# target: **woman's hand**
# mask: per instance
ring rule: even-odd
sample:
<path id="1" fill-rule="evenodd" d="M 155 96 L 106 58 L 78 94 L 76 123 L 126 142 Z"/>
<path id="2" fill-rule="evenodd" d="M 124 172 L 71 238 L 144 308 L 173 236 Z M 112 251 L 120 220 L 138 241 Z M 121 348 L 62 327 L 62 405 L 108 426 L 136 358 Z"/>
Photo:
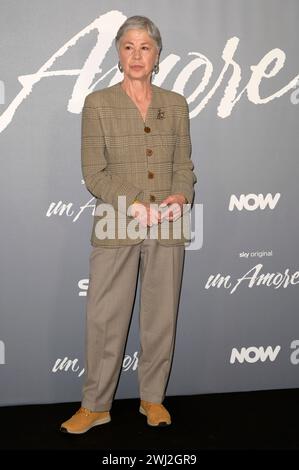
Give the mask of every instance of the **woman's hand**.
<path id="1" fill-rule="evenodd" d="M 159 223 L 160 214 L 158 210 L 152 205 L 148 203 L 140 202 L 134 202 L 131 207 L 131 215 L 138 220 L 140 224 L 144 227 L 151 226 L 155 224 Z"/>
<path id="2" fill-rule="evenodd" d="M 174 221 L 180 218 L 183 212 L 183 205 L 187 203 L 187 200 L 183 193 L 178 193 L 169 196 L 163 200 L 159 207 L 159 208 L 166 207 L 167 207 L 163 212 L 163 213 L 160 212 L 159 222 L 161 222 L 165 219 L 169 221 Z"/>
<path id="3" fill-rule="evenodd" d="M 151 226 L 154 224 L 161 223 L 165 219 L 169 221 L 174 221 L 181 217 L 183 209 L 183 205 L 187 203 L 186 197 L 181 193 L 171 195 L 164 199 L 157 210 L 157 206 L 147 203 L 137 201 L 132 204 L 131 209 L 131 215 L 138 220 L 141 225 L 145 227 L 147 226 Z M 160 208 L 165 208 L 161 213 Z"/>

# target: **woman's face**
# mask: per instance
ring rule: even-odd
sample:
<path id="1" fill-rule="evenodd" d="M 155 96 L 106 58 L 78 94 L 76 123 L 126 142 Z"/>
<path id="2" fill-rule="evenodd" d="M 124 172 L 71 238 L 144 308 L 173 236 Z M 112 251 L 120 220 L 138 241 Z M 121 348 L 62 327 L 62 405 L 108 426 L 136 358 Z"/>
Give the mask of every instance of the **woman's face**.
<path id="1" fill-rule="evenodd" d="M 120 62 L 123 68 L 124 75 L 131 79 L 147 80 L 151 75 L 155 64 L 158 60 L 158 50 L 155 42 L 145 30 L 137 29 L 130 29 L 121 38 L 119 44 L 119 56 Z"/>

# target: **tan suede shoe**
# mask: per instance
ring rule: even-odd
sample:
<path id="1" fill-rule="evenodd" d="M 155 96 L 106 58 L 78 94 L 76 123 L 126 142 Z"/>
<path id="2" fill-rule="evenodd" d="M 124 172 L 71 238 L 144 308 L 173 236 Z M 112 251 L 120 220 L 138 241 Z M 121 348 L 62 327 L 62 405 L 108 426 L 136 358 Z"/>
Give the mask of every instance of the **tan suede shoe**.
<path id="1" fill-rule="evenodd" d="M 139 411 L 143 414 L 147 416 L 147 424 L 151 426 L 166 426 L 171 424 L 171 418 L 169 413 L 166 409 L 162 404 L 154 403 L 142 400 L 141 399 Z"/>
<path id="2" fill-rule="evenodd" d="M 107 423 L 111 421 L 111 419 L 109 411 L 99 412 L 95 412 L 91 411 L 86 408 L 81 407 L 71 418 L 63 423 L 60 428 L 60 432 L 75 434 L 81 434 L 86 432 L 93 427 L 99 425 Z"/>

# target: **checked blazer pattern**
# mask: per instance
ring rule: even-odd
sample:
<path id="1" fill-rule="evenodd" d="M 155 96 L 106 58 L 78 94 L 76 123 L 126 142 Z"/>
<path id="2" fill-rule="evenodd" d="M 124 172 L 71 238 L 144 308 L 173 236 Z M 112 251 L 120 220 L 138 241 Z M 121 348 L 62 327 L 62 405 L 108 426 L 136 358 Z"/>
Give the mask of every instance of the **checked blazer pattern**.
<path id="1" fill-rule="evenodd" d="M 145 238 L 144 234 L 135 238 L 119 236 L 119 229 L 126 229 L 133 219 L 128 213 L 128 209 L 135 199 L 154 204 L 159 204 L 170 194 L 183 193 L 191 207 L 194 195 L 194 185 L 197 181 L 191 156 L 191 147 L 189 113 L 188 105 L 185 97 L 175 92 L 161 88 L 152 84 L 152 99 L 144 122 L 136 105 L 122 87 L 120 82 L 107 88 L 90 93 L 86 96 L 82 112 L 81 137 L 81 166 L 86 188 L 96 199 L 92 230 L 90 241 L 93 246 L 115 247 L 139 243 Z M 183 233 L 181 218 L 169 224 L 169 236 L 165 239 L 161 234 L 161 223 L 157 228 L 157 240 L 164 245 L 181 245 L 190 241 L 190 225 L 188 234 Z M 97 228 L 104 221 L 115 224 L 115 237 L 99 238 Z M 110 207 L 115 211 L 113 217 L 110 211 L 106 212 L 102 210 Z M 123 196 L 124 205 L 119 205 L 119 196 Z M 188 217 L 190 222 L 190 209 Z"/>

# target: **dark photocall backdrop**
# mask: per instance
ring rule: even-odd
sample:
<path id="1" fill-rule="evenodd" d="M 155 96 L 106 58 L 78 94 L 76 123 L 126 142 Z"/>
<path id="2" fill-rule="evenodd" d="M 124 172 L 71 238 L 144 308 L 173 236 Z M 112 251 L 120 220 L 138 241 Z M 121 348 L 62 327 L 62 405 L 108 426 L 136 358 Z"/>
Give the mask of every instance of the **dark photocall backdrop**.
<path id="1" fill-rule="evenodd" d="M 0 405 L 80 401 L 84 371 L 84 342 L 86 294 L 88 286 L 88 259 L 91 248 L 89 241 L 95 200 L 85 187 L 80 167 L 80 136 L 82 107 L 87 93 L 122 81 L 113 40 L 118 29 L 127 17 L 138 14 L 150 17 L 160 29 L 163 42 L 159 73 L 154 76 L 154 84 L 183 94 L 188 101 L 191 121 L 192 155 L 198 180 L 192 215 L 193 242 L 187 247 L 174 357 L 167 395 L 180 395 L 299 387 L 298 250 L 298 186 L 299 174 L 298 155 L 299 69 L 298 46 L 299 4 L 297 0 L 251 0 L 123 1 L 19 1 L 1 2 L 0 27 L 0 62 L 1 250 Z M 139 346 L 138 319 L 139 285 L 116 399 L 138 397 L 137 371 Z"/>

